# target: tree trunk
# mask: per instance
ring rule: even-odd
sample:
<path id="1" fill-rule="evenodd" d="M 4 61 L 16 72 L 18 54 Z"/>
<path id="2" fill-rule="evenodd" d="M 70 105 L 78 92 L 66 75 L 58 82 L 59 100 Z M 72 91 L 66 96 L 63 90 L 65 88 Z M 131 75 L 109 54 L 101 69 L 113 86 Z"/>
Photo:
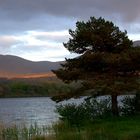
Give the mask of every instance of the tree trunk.
<path id="1" fill-rule="evenodd" d="M 117 96 L 118 95 L 114 94 L 111 96 L 112 100 L 112 112 L 114 116 L 118 116 L 119 114 L 118 107 Z"/>

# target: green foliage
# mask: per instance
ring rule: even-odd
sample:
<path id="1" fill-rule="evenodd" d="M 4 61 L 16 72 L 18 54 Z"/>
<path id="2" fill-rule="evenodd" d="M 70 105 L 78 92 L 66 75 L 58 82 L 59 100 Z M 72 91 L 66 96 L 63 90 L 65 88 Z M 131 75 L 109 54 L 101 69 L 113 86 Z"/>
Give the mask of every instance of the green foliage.
<path id="1" fill-rule="evenodd" d="M 130 47 L 132 45 L 132 41 L 129 40 L 126 34 L 128 33 L 126 31 L 122 33 L 119 29 L 119 27 L 115 26 L 113 23 L 102 18 L 101 17 L 96 19 L 95 17 L 91 17 L 87 22 L 82 21 L 78 21 L 76 24 L 76 28 L 75 31 L 71 30 L 69 30 L 69 35 L 70 33 L 71 37 L 67 43 L 64 43 L 64 46 L 71 52 L 82 54 L 88 51 L 93 52 L 106 52 L 104 51 L 111 52 L 119 52 L 125 49 Z"/>
<path id="2" fill-rule="evenodd" d="M 55 129 L 54 130 L 55 134 L 55 138 L 53 140 L 92 140 L 139 140 L 140 136 L 140 117 L 138 116 L 132 116 L 130 117 L 120 117 L 114 118 L 108 117 L 110 118 L 97 119 L 94 123 L 86 124 L 80 132 L 75 128 L 72 127 L 65 122 L 66 123 L 59 123 L 55 125 Z"/>
<path id="3" fill-rule="evenodd" d="M 35 122 L 35 124 L 30 126 L 30 127 L 23 126 L 19 127 L 15 125 L 15 126 L 8 127 L 0 126 L 0 140 L 31 140 L 36 138 L 37 136 L 38 138 L 46 135 L 47 135 L 48 131 L 49 131 L 47 127 L 39 127 Z"/>
<path id="4" fill-rule="evenodd" d="M 85 22 L 84 21 L 78 22 L 76 23 L 76 27 L 75 31 L 69 30 L 69 35 L 70 33 L 71 37 L 67 43 L 64 43 L 64 46 L 70 51 L 77 53 L 82 54 L 81 56 L 71 59 L 66 59 L 66 63 L 62 64 L 62 68 L 53 71 L 58 77 L 66 82 L 77 80 L 88 80 L 89 78 L 93 78 L 98 76 L 98 74 L 107 74 L 109 73 L 113 75 L 124 74 L 124 72 L 134 72 L 140 69 L 138 69 L 133 68 L 129 66 L 131 66 L 139 65 L 137 58 L 140 56 L 140 52 L 133 56 L 133 60 L 137 60 L 135 64 L 136 65 L 130 65 L 131 63 L 133 64 L 133 62 L 130 56 L 131 52 L 130 49 L 134 52 L 132 48 L 132 41 L 129 40 L 126 32 L 121 32 L 118 27 L 113 24 L 113 23 L 102 18 L 97 19 L 93 17 L 91 17 L 89 21 Z"/>
<path id="5" fill-rule="evenodd" d="M 110 116 L 112 115 L 111 110 L 111 100 L 110 98 L 102 99 L 94 98 L 89 99 L 91 100 L 86 100 L 83 104 L 86 111 L 88 120 L 92 121 L 91 122 L 98 118 L 102 118 L 106 117 L 105 118 Z"/>
<path id="6" fill-rule="evenodd" d="M 58 122 L 55 124 L 50 128 L 52 130 L 48 130 L 48 128 L 49 127 L 42 126 L 44 127 L 39 127 L 35 124 L 28 128 L 24 126 L 20 127 L 13 126 L 8 128 L 0 126 L 0 140 L 139 140 L 140 138 L 140 116 L 133 116 L 135 115 L 128 117 L 119 117 L 115 118 L 109 117 L 107 118 L 97 119 L 92 123 L 86 123 L 82 128 L 80 132 L 77 128 L 67 124 L 67 122 Z"/>
<path id="7" fill-rule="evenodd" d="M 123 115 L 128 115 L 126 116 L 131 115 L 135 115 L 140 114 L 140 95 L 138 94 L 133 97 L 128 96 L 123 99 L 122 101 L 123 105 L 121 109 L 122 116 Z"/>
<path id="8" fill-rule="evenodd" d="M 11 95 L 12 93 L 14 97 L 14 94 L 18 96 L 18 95 L 21 96 L 28 96 L 26 97 L 31 96 L 40 96 L 47 95 L 48 91 L 49 90 L 45 89 L 42 85 L 37 85 L 31 84 L 24 82 L 15 82 L 17 83 L 13 83 L 10 85 Z"/>
<path id="9" fill-rule="evenodd" d="M 87 119 L 87 113 L 83 105 L 81 104 L 82 105 L 70 104 L 66 104 L 68 105 L 63 105 L 57 106 L 57 111 L 61 117 L 59 118 L 62 120 L 67 122 L 71 125 L 78 127 L 78 128 L 84 124 L 86 119 Z"/>
<path id="10" fill-rule="evenodd" d="M 68 122 L 68 124 L 73 125 L 79 128 L 80 127 L 84 125 L 85 123 L 89 123 L 94 121 L 98 118 L 102 118 L 111 116 L 111 107 L 110 98 L 106 99 L 100 100 L 93 98 L 91 99 L 89 99 L 82 103 L 77 105 L 78 104 L 70 104 L 62 105 L 57 106 L 57 111 L 59 114 L 62 121 Z"/>
<path id="11" fill-rule="evenodd" d="M 79 128 L 85 124 L 94 122 L 98 119 L 108 118 L 112 116 L 111 105 L 111 99 L 109 98 L 99 99 L 101 98 L 91 98 L 86 100 L 80 104 L 68 104 L 62 105 L 62 104 L 57 106 L 57 112 L 58 112 L 60 116 L 60 120 L 64 121 L 73 126 L 75 126 Z M 138 115 L 140 114 L 140 96 L 138 95 L 134 97 L 134 98 L 126 96 L 120 103 L 123 105 L 119 107 L 119 113 L 121 116 Z"/>
<path id="12" fill-rule="evenodd" d="M 70 82 L 76 80 L 80 80 L 85 81 L 89 83 L 93 82 L 92 88 L 96 90 L 96 86 L 101 88 L 110 86 L 110 82 L 112 83 L 111 86 L 112 86 L 108 92 L 108 94 L 112 94 L 115 90 L 117 95 L 122 93 L 125 91 L 116 91 L 116 83 L 122 83 L 123 86 L 126 87 L 124 83 L 128 83 L 129 85 L 136 85 L 132 90 L 137 87 L 139 91 L 140 83 L 136 80 L 139 78 L 140 62 L 140 47 L 132 47 L 132 41 L 129 40 L 125 32 L 121 32 L 118 27 L 115 26 L 112 22 L 106 21 L 102 18 L 97 19 L 92 16 L 88 22 L 77 22 L 75 31 L 70 30 L 70 34 L 72 38 L 66 43 L 64 45 L 69 51 L 73 51 L 77 53 L 83 53 L 80 56 L 72 59 L 66 59 L 66 63 L 62 64 L 62 68 L 57 70 L 53 71 L 57 76 L 57 77 L 61 79 L 65 82 Z M 127 76 L 133 78 L 133 84 L 130 79 L 126 81 Z"/>
<path id="13" fill-rule="evenodd" d="M 78 81 L 79 80 L 84 82 L 82 86 L 86 86 L 81 94 L 87 90 L 92 90 L 91 94 L 94 95 L 100 90 L 100 95 L 112 95 L 112 108 L 112 112 L 116 115 L 118 114 L 117 99 L 117 95 L 123 95 L 129 93 L 135 93 L 135 92 L 139 93 L 140 91 L 140 51 L 140 47 L 132 47 L 132 41 L 128 39 L 126 30 L 125 32 L 120 31 L 119 27 L 115 26 L 112 22 L 106 20 L 100 17 L 100 18 L 91 17 L 87 22 L 82 21 L 76 23 L 76 30 L 68 30 L 71 37 L 67 43 L 64 43 L 64 46 L 71 52 L 81 54 L 80 56 L 72 59 L 67 59 L 60 69 L 53 71 L 57 76 L 58 78 L 62 79 L 66 83 L 74 81 Z M 68 96 L 71 97 L 73 96 Z"/>
<path id="14" fill-rule="evenodd" d="M 135 99 L 128 96 L 126 97 L 122 100 L 123 105 L 121 109 L 122 110 L 122 114 L 125 115 L 130 115 L 134 114 L 135 110 Z"/>
<path id="15" fill-rule="evenodd" d="M 48 96 L 50 97 L 55 96 L 57 95 L 66 93 L 66 94 L 70 93 L 74 90 L 75 86 L 75 83 L 68 85 L 62 82 L 52 81 L 54 82 L 48 82 L 50 81 L 44 82 L 37 82 L 21 81 L 11 80 L 13 81 L 8 80 L 6 84 L 2 82 L 1 84 L 0 82 L 0 96 L 1 98 L 5 97 L 31 97 Z"/>

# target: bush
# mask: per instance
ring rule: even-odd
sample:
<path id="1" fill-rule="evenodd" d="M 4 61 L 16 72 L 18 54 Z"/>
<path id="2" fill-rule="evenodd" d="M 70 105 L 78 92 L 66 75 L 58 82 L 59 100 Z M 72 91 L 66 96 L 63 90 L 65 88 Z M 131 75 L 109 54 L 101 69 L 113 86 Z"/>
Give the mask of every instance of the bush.
<path id="1" fill-rule="evenodd" d="M 91 98 L 93 99 L 89 99 L 78 105 L 72 103 L 72 104 L 61 105 L 57 106 L 57 112 L 58 112 L 60 116 L 60 120 L 65 121 L 67 121 L 70 125 L 74 125 L 78 127 L 79 127 L 85 124 L 85 123 L 94 121 L 96 118 L 103 117 L 107 116 L 111 114 L 111 111 L 110 98 L 106 99 L 99 100 L 95 98 Z"/>
<path id="2" fill-rule="evenodd" d="M 123 106 L 121 108 L 121 114 L 124 115 L 128 115 L 126 116 L 131 115 L 133 115 L 140 114 L 140 95 L 138 94 L 137 94 L 133 97 L 127 96 L 123 99 L 122 100 Z"/>
<path id="3" fill-rule="evenodd" d="M 123 101 L 121 101 L 123 105 L 122 104 L 121 110 L 121 114 L 124 115 L 129 115 L 134 114 L 135 110 L 135 98 L 132 98 L 128 96 L 127 96 L 123 99 L 121 100 Z"/>
<path id="4" fill-rule="evenodd" d="M 83 104 L 84 104 L 84 107 L 88 115 L 87 115 L 89 120 L 92 121 L 94 121 L 94 119 L 99 118 L 107 117 L 111 115 L 112 114 L 111 111 L 111 99 L 109 98 L 101 99 L 91 98 L 90 100 L 86 100 Z"/>
<path id="5" fill-rule="evenodd" d="M 86 110 L 83 105 L 84 104 L 77 105 L 73 103 L 71 104 L 61 105 L 57 106 L 57 112 L 58 112 L 60 116 L 60 120 L 68 122 L 70 125 L 74 125 L 79 128 L 80 127 L 84 124 L 86 119 L 87 119 L 87 115 Z"/>

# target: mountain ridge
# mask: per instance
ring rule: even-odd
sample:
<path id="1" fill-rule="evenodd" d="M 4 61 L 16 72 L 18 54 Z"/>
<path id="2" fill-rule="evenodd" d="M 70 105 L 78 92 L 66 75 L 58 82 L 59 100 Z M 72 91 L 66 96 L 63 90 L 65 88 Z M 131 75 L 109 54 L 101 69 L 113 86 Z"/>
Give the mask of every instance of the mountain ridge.
<path id="1" fill-rule="evenodd" d="M 38 77 L 40 75 L 44 75 L 44 76 L 51 72 L 51 70 L 55 70 L 59 68 L 60 68 L 60 63 L 63 63 L 63 61 L 56 62 L 44 61 L 33 61 L 27 60 L 23 58 L 17 56 L 9 55 L 0 55 L 0 77 L 7 77 L 5 78 L 14 77 L 21 77 L 19 76 L 28 77 Z M 139 46 L 140 46 L 140 40 L 136 40 L 138 41 L 134 41 L 133 44 L 134 47 Z M 52 75 L 51 73 L 50 75 Z"/>
<path id="2" fill-rule="evenodd" d="M 6 77 L 18 75 L 25 74 L 37 74 L 50 72 L 53 68 L 54 70 L 59 68 L 61 62 L 57 62 L 43 61 L 34 62 L 34 61 L 27 60 L 23 58 L 17 56 L 9 55 L 0 55 L 0 77 Z"/>

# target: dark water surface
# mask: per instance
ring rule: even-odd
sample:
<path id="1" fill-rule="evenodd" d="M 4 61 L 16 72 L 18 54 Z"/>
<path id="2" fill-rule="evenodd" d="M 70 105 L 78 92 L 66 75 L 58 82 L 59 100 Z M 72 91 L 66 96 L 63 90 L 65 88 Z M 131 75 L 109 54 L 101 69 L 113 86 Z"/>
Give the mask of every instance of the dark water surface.
<path id="1" fill-rule="evenodd" d="M 34 124 L 35 122 L 39 125 L 49 125 L 53 122 L 55 122 L 58 118 L 58 114 L 56 114 L 54 110 L 55 110 L 56 103 L 53 101 L 48 97 L 38 97 L 34 98 L 12 98 L 0 99 L 0 123 L 3 123 L 7 125 L 11 125 L 16 124 L 18 125 L 23 123 L 23 124 L 27 125 Z"/>
<path id="2" fill-rule="evenodd" d="M 34 125 L 36 122 L 38 126 L 46 125 L 50 125 L 58 120 L 59 116 L 55 111 L 56 110 L 56 106 L 57 104 L 48 97 L 32 97 L 30 98 L 0 98 L 0 124 L 3 123 L 7 126 L 16 125 L 24 125 L 29 126 L 32 124 Z M 64 101 L 61 103 L 58 104 L 74 103 L 78 103 L 79 104 L 82 100 L 83 102 L 83 98 L 79 99 L 72 99 L 68 101 Z"/>
<path id="3" fill-rule="evenodd" d="M 57 121 L 59 116 L 58 115 L 55 111 L 56 110 L 56 106 L 57 104 L 48 97 L 33 97 L 29 98 L 0 98 L 0 124 L 3 123 L 7 125 L 7 126 L 16 124 L 17 125 L 23 124 L 27 126 L 29 126 L 36 123 L 41 126 L 44 125 L 51 125 L 52 123 Z M 83 102 L 84 97 L 80 99 L 72 99 L 67 101 L 63 101 L 62 104 L 71 103 L 77 103 L 79 104 L 82 100 Z M 122 99 L 126 96 L 119 96 L 118 99 L 119 105 L 121 105 L 121 99 Z M 100 99 L 98 100 L 103 99 L 109 96 L 102 96 L 98 98 Z"/>

